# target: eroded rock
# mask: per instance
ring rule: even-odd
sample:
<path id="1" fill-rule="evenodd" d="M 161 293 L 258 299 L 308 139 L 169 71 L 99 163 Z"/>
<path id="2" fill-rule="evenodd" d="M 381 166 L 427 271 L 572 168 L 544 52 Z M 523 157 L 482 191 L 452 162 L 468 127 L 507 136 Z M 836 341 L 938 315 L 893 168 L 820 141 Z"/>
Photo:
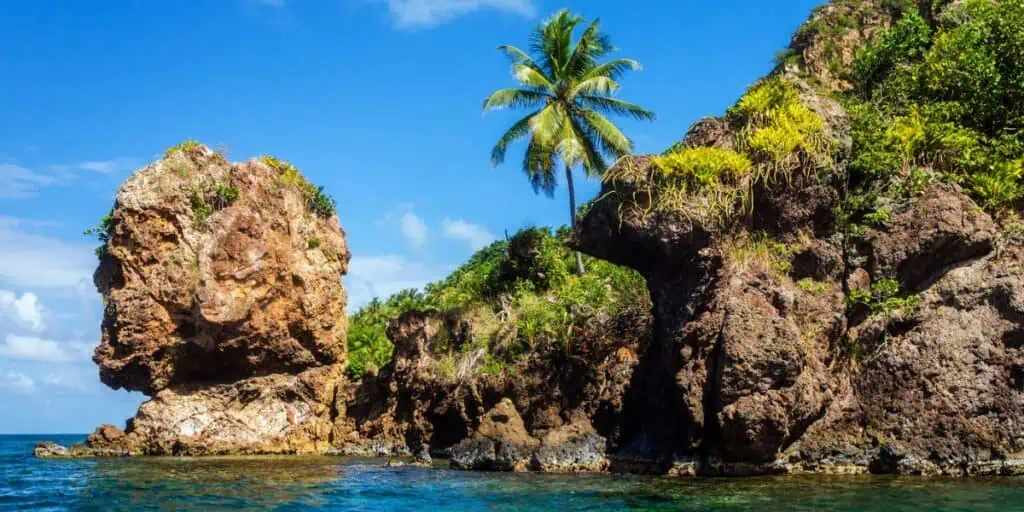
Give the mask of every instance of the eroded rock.
<path id="1" fill-rule="evenodd" d="M 105 303 L 102 340 L 94 355 L 103 383 L 150 395 L 123 432 L 109 425 L 98 428 L 78 454 L 98 456 L 143 455 L 188 455 L 322 452 L 330 449 L 336 416 L 335 396 L 346 358 L 346 296 L 340 281 L 347 268 L 349 252 L 335 215 L 311 210 L 312 187 L 289 165 L 269 159 L 230 164 L 207 147 L 188 145 L 133 174 L 119 189 L 111 216 L 111 228 L 95 281 Z"/>

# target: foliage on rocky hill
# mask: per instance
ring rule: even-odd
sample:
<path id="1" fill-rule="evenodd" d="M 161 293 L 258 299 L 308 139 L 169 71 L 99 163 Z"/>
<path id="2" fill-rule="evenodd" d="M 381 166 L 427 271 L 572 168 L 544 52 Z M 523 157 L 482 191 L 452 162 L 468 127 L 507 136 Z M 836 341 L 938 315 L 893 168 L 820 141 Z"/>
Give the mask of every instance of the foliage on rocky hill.
<path id="1" fill-rule="evenodd" d="M 601 315 L 613 315 L 629 307 L 649 308 L 642 278 L 634 271 L 592 258 L 587 258 L 585 275 L 574 274 L 574 255 L 564 242 L 569 232 L 565 227 L 553 233 L 549 228 L 527 228 L 506 240 L 497 241 L 479 251 L 444 280 L 428 285 L 424 291 L 406 290 L 383 300 L 375 299 L 351 316 L 348 342 L 350 375 L 360 377 L 370 365 L 380 368 L 392 358 L 392 344 L 385 332 L 388 322 L 407 310 L 452 312 L 473 319 L 472 342 L 464 346 L 440 348 L 439 371 L 451 373 L 468 356 L 477 359 L 475 371 L 492 373 L 530 353 L 540 344 L 558 343 L 570 351 L 574 335 L 588 319 Z"/>

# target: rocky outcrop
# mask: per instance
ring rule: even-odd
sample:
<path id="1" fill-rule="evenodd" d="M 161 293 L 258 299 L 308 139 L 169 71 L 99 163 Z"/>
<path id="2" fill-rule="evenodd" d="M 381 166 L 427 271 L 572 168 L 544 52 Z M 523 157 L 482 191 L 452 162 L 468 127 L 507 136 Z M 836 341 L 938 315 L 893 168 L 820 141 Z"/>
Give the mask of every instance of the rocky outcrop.
<path id="1" fill-rule="evenodd" d="M 327 210 L 311 211 L 313 189 L 290 165 L 270 158 L 230 164 L 218 154 L 201 145 L 185 144 L 162 159 L 134 173 L 118 190 L 95 282 L 106 303 L 101 342 L 94 355 L 103 383 L 150 395 L 123 432 L 111 426 L 100 427 L 85 444 L 97 455 L 287 453 L 323 452 L 329 449 L 336 416 L 335 395 L 346 359 L 346 297 L 340 281 L 350 256 L 336 217 Z"/>
<path id="2" fill-rule="evenodd" d="M 646 422 L 622 441 L 622 450 L 611 454 L 612 466 L 663 472 L 735 475 L 800 471 L 920 474 L 1018 474 L 1024 471 L 1020 425 L 1024 419 L 1022 291 L 1021 242 L 1000 235 L 996 223 L 956 186 L 934 184 L 894 207 L 885 225 L 849 234 L 838 229 L 833 211 L 842 196 L 833 178 L 841 175 L 845 156 L 840 150 L 826 172 L 796 173 L 792 181 L 756 189 L 748 219 L 724 228 L 700 218 L 653 209 L 636 190 L 649 190 L 650 158 L 638 157 L 619 162 L 629 173 L 613 167 L 597 201 L 574 232 L 574 244 L 586 253 L 634 268 L 645 275 L 654 305 L 654 341 L 641 358 L 634 383 L 645 397 L 631 406 Z M 698 122 L 685 144 L 733 147 L 727 119 Z M 841 107 L 828 117 L 805 89 L 803 101 L 828 121 L 834 138 L 843 131 Z M 770 240 L 781 254 L 763 248 L 757 257 L 743 256 L 754 233 Z M 876 295 L 871 305 L 847 303 L 845 293 L 856 288 Z M 896 282 L 900 288 L 878 297 L 873 284 Z"/>
<path id="3" fill-rule="evenodd" d="M 524 423 L 511 400 L 506 398 L 497 404 L 480 419 L 479 425 L 473 435 L 459 442 L 452 450 L 451 463 L 454 468 L 462 469 L 512 471 L 524 471 L 539 442 L 527 433 Z"/>
<path id="4" fill-rule="evenodd" d="M 197 382 L 232 382 L 253 376 L 288 373 L 345 362 L 345 295 L 338 279 L 346 272 L 349 253 L 336 218 L 323 218 L 308 211 L 309 198 L 300 175 L 290 176 L 257 160 L 231 165 L 207 148 L 189 146 L 133 174 L 119 189 L 111 215 L 110 238 L 94 280 L 106 304 L 101 344 L 94 356 L 105 384 L 152 395 L 175 384 Z"/>
<path id="5" fill-rule="evenodd" d="M 345 390 L 345 426 L 337 437 L 342 453 L 369 455 L 407 455 L 427 452 L 451 458 L 454 467 L 499 470 L 596 471 L 608 465 L 604 455 L 638 419 L 630 417 L 628 393 L 637 363 L 636 353 L 647 341 L 650 317 L 626 313 L 614 318 L 594 318 L 570 353 L 552 344 L 494 375 L 447 374 L 438 362 L 448 347 L 461 344 L 475 330 L 471 320 L 462 315 L 410 311 L 392 321 L 387 333 L 395 344 L 394 359 L 375 376 L 369 376 Z"/>

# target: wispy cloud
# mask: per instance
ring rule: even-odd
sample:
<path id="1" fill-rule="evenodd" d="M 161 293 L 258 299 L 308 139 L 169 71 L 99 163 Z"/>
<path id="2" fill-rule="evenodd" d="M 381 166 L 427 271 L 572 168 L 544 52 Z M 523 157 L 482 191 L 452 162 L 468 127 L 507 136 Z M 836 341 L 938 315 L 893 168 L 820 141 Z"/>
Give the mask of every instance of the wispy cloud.
<path id="1" fill-rule="evenodd" d="M 0 253 L 0 282 L 5 282 L 17 287 L 33 289 L 44 288 L 49 289 L 62 288 L 74 291 L 81 287 L 81 283 L 89 281 L 96 263 L 92 244 L 72 244 L 25 230 L 33 223 L 9 217 L 0 217 L 0 245 L 3 249 Z"/>
<path id="2" fill-rule="evenodd" d="M 35 381 L 23 373 L 12 371 L 0 371 L 0 389 L 12 391 L 19 394 L 30 394 L 34 392 L 36 388 Z"/>
<path id="3" fill-rule="evenodd" d="M 19 326 L 37 333 L 42 331 L 45 327 L 43 318 L 46 313 L 35 294 L 31 293 L 24 293 L 19 297 L 13 292 L 6 290 L 0 290 L 0 318 L 7 318 Z"/>
<path id="4" fill-rule="evenodd" d="M 477 224 L 473 224 L 461 219 L 453 220 L 446 217 L 442 223 L 442 234 L 447 238 L 464 241 L 474 251 L 484 247 L 496 240 L 496 237 L 483 226 Z"/>
<path id="5" fill-rule="evenodd" d="M 414 212 L 414 205 L 404 202 L 376 222 L 378 226 L 392 226 L 397 223 L 403 237 L 411 248 L 416 249 L 421 249 L 426 245 L 429 234 L 429 229 L 424 221 Z"/>
<path id="6" fill-rule="evenodd" d="M 78 169 L 86 171 L 97 172 L 107 174 L 134 170 L 140 165 L 137 159 L 125 157 L 121 157 L 110 160 L 86 161 L 78 164 Z"/>
<path id="7" fill-rule="evenodd" d="M 0 165 L 0 198 L 24 198 L 33 196 L 42 188 L 53 184 L 55 181 L 53 177 L 37 173 L 24 167 L 14 164 L 6 163 Z"/>
<path id="8" fill-rule="evenodd" d="M 85 362 L 90 361 L 93 345 L 79 341 L 61 342 L 39 338 L 34 336 L 22 336 L 9 333 L 0 345 L 0 357 L 11 360 L 44 362 L 49 363 L 64 363 Z"/>
<path id="9" fill-rule="evenodd" d="M 432 27 L 461 16 L 484 10 L 495 10 L 525 17 L 531 17 L 535 15 L 536 11 L 534 0 L 386 0 L 386 4 L 396 26 L 402 28 Z"/>
<path id="10" fill-rule="evenodd" d="M 390 254 L 375 256 L 356 256 L 352 258 L 345 281 L 349 296 L 349 310 L 354 311 L 375 297 L 382 298 L 406 289 L 420 289 L 428 283 L 441 279 L 451 270 L 451 266 L 443 265 L 432 265 L 422 262 L 411 260 L 401 255 Z"/>
<path id="11" fill-rule="evenodd" d="M 401 227 L 403 235 L 411 246 L 416 249 L 423 248 L 427 241 L 428 233 L 428 229 L 424 221 L 414 213 L 410 211 L 402 215 L 401 222 Z"/>

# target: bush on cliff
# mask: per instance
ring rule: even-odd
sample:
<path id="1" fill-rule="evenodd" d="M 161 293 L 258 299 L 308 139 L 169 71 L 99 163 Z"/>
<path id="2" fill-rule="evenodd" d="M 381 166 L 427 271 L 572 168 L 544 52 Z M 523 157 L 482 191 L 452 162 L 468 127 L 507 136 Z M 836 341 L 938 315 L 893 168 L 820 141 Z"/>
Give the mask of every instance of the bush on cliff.
<path id="1" fill-rule="evenodd" d="M 570 232 L 565 227 L 553 232 L 547 228 L 529 228 L 520 231 L 508 240 L 497 241 L 479 251 L 444 280 L 427 285 L 424 292 L 406 290 L 383 300 L 374 300 L 349 317 L 349 373 L 354 377 L 360 377 L 369 365 L 382 366 L 391 359 L 392 345 L 384 333 L 388 322 L 403 312 L 412 309 L 438 311 L 455 314 L 470 321 L 472 325 L 472 339 L 458 346 L 438 343 L 439 370 L 444 373 L 442 366 L 453 368 L 466 359 L 477 361 L 474 371 L 487 373 L 499 371 L 503 367 L 536 350 L 539 344 L 555 343 L 565 350 L 572 350 L 573 341 L 587 321 L 599 316 L 613 315 L 630 308 L 650 308 L 644 279 L 634 271 L 600 260 L 587 258 L 588 272 L 582 275 L 575 274 L 575 254 L 564 244 Z"/>
<path id="2" fill-rule="evenodd" d="M 1024 114 L 1024 0 L 972 0 L 946 5 L 931 24 L 922 13 L 911 10 L 858 55 L 850 75 L 854 89 L 843 96 L 852 120 L 853 153 L 850 165 L 852 200 L 858 203 L 855 211 L 848 212 L 856 221 L 873 212 L 883 203 L 902 200 L 924 175 L 962 185 L 988 212 L 1002 216 L 1013 213 L 1024 195 L 1021 171 L 1024 154 L 1024 138 L 1021 134 Z"/>

